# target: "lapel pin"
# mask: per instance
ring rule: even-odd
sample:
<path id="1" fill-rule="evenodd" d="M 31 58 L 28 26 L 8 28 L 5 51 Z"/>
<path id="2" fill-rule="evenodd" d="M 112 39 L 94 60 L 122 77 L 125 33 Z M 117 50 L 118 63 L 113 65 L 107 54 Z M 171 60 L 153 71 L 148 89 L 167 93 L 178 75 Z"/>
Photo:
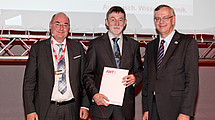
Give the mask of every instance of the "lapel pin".
<path id="1" fill-rule="evenodd" d="M 178 43 L 178 41 L 173 42 L 177 45 Z"/>

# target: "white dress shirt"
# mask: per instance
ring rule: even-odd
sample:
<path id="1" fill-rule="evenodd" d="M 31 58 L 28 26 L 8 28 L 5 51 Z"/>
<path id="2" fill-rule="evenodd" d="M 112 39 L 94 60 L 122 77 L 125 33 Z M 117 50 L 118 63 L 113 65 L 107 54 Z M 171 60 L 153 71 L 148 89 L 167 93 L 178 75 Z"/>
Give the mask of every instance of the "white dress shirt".
<path id="1" fill-rule="evenodd" d="M 159 36 L 160 38 L 158 49 L 159 51 L 161 40 L 164 40 L 165 41 L 164 46 L 164 56 L 165 54 L 172 39 L 175 33 L 175 30 L 174 30 L 165 38 L 161 38 L 163 37 Z"/>
<path id="2" fill-rule="evenodd" d="M 56 102 L 68 101 L 74 98 L 70 84 L 69 75 L 69 66 L 68 55 L 67 46 L 65 52 L 64 57 L 65 57 L 66 73 L 66 79 L 67 91 L 63 94 L 61 94 L 58 90 L 58 80 L 56 78 L 56 74 L 55 76 L 54 87 L 52 92 L 51 101 L 58 101 Z M 56 44 L 63 44 L 62 49 L 66 48 L 65 47 L 66 42 L 66 38 L 63 42 L 64 43 L 59 43 L 52 37 L 53 42 L 53 46 L 55 50 L 55 51 L 58 55 L 59 50 L 59 46 Z M 57 71 L 57 62 L 53 53 L 53 47 L 52 49 L 52 54 L 54 66 L 54 70 Z"/>
<path id="3" fill-rule="evenodd" d="M 120 55 L 122 56 L 122 52 L 123 38 L 121 33 L 117 38 L 119 38 L 118 42 L 117 43 L 119 47 L 120 51 Z M 113 50 L 113 47 L 114 41 L 111 39 L 115 38 L 114 35 L 112 35 L 109 31 L 108 34 L 112 48 Z"/>

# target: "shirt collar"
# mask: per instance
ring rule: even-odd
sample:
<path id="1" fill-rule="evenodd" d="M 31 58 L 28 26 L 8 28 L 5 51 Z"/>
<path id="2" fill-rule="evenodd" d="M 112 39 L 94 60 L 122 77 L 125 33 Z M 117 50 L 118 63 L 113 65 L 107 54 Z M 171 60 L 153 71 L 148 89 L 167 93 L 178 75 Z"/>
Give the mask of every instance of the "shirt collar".
<path id="1" fill-rule="evenodd" d="M 109 32 L 108 31 L 108 35 L 111 41 L 113 38 L 115 38 L 113 34 Z M 119 41 L 123 40 L 122 39 L 122 34 L 121 34 L 116 38 L 120 38 Z"/>
<path id="2" fill-rule="evenodd" d="M 65 45 L 66 43 L 66 37 L 62 43 L 57 42 L 53 37 L 51 38 L 53 41 L 53 46 L 55 46 L 57 44 L 61 44 Z"/>
<path id="3" fill-rule="evenodd" d="M 172 39 L 175 33 L 175 30 L 174 30 L 165 38 L 161 38 L 163 37 L 159 36 L 160 38 L 160 42 L 162 40 L 165 40 L 165 43 L 170 43 L 170 42 Z"/>

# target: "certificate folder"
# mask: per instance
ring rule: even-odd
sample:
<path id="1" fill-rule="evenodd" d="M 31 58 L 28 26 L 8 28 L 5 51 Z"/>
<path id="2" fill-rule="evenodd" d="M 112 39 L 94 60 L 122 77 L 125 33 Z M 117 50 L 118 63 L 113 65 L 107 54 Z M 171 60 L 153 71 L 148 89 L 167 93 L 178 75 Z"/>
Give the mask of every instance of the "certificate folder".
<path id="1" fill-rule="evenodd" d="M 109 102 L 105 101 L 110 104 L 122 106 L 123 102 L 124 95 L 125 89 L 125 87 L 127 86 L 123 85 L 122 80 L 124 79 L 121 79 L 127 75 L 128 75 L 128 70 L 122 69 L 113 68 L 109 67 L 104 67 L 101 83 L 100 89 L 99 93 L 104 94 L 110 100 Z"/>

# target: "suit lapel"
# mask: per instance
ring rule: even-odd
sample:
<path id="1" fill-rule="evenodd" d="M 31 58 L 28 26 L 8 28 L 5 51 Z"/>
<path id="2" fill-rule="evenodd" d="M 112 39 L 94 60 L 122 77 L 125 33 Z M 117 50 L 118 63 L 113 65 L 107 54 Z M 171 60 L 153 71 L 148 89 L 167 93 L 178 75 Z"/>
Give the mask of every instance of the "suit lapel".
<path id="1" fill-rule="evenodd" d="M 67 44 L 68 59 L 69 65 L 69 72 L 70 84 L 72 88 L 72 80 L 74 79 L 71 79 L 73 75 L 73 72 L 72 71 L 74 70 L 74 65 L 72 64 L 74 64 L 73 60 L 73 56 L 74 50 L 72 49 L 76 47 L 73 47 L 72 43 L 68 40 L 66 40 Z M 72 67 L 73 69 L 71 69 Z"/>
<path id="2" fill-rule="evenodd" d="M 50 64 L 47 66 L 51 66 L 48 68 L 51 69 L 51 72 L 52 70 L 54 74 L 54 67 L 52 66 L 54 66 L 52 53 L 51 40 L 52 39 L 48 39 L 46 42 L 46 46 L 45 49 L 47 56 L 48 62 L 46 63 Z"/>
<path id="3" fill-rule="evenodd" d="M 155 38 L 155 42 L 154 40 L 155 43 L 152 50 L 154 53 L 153 52 L 154 58 L 154 63 L 156 70 L 157 68 L 157 57 L 158 51 L 159 47 L 158 49 L 159 43 L 159 38 L 158 36 L 156 40 Z"/>
<path id="4" fill-rule="evenodd" d="M 130 48 L 129 50 L 130 47 L 129 46 L 128 40 L 123 34 L 123 42 L 121 54 L 123 55 L 121 57 L 120 68 L 123 68 L 124 64 L 122 63 L 127 63 L 125 62 L 128 57 L 127 56 L 130 51 L 129 52 Z"/>
<path id="5" fill-rule="evenodd" d="M 104 46 L 109 57 L 113 65 L 116 66 L 116 64 L 113 52 L 109 37 L 108 38 L 108 33 L 106 33 L 103 37 L 103 45 L 104 43 L 103 47 Z"/>
<path id="6" fill-rule="evenodd" d="M 167 62 L 172 55 L 174 51 L 178 45 L 180 41 L 179 37 L 180 39 L 180 36 L 176 30 L 175 34 L 172 39 L 168 47 L 164 57 L 163 59 L 160 67 L 159 70 L 163 69 L 162 68 Z"/>
<path id="7" fill-rule="evenodd" d="M 47 64 L 48 68 L 47 66 L 47 71 L 51 71 L 52 77 L 53 78 L 52 81 L 52 86 L 54 83 L 54 66 L 52 52 L 51 41 L 50 37 L 48 40 L 47 38 L 46 45 L 44 48 L 46 52 L 47 58 L 48 63 L 47 61 L 48 66 Z"/>

